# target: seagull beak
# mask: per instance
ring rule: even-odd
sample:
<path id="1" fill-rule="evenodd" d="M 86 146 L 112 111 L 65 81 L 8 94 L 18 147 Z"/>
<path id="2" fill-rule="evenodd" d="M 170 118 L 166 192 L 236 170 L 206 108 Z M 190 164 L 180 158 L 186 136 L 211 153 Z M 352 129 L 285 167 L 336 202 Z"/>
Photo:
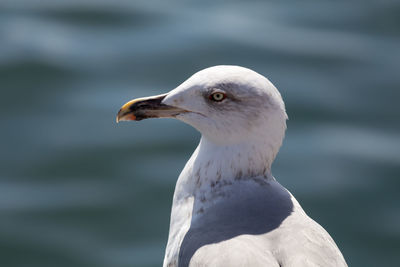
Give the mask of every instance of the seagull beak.
<path id="1" fill-rule="evenodd" d="M 154 96 L 148 97 L 135 99 L 128 102 L 122 106 L 118 113 L 116 120 L 117 124 L 120 121 L 128 121 L 132 120 L 137 121 L 144 119 L 151 118 L 171 118 L 181 113 L 187 112 L 189 111 L 172 106 L 166 105 L 161 103 L 163 99 L 168 95 L 166 93 L 161 95 Z"/>

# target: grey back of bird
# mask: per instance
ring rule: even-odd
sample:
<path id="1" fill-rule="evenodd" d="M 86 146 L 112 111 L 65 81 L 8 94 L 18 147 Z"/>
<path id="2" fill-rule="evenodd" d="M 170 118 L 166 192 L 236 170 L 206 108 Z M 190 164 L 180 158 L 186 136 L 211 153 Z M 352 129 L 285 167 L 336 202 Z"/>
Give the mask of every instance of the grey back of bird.
<path id="1" fill-rule="evenodd" d="M 230 185 L 225 185 L 225 190 L 221 190 L 220 194 L 229 193 L 215 203 L 203 214 L 193 217 L 190 227 L 183 240 L 180 248 L 178 266 L 183 267 L 192 266 L 230 266 L 234 267 L 245 266 L 347 266 L 343 257 L 333 240 L 323 228 L 306 215 L 298 203 L 290 193 L 275 180 L 252 179 L 239 181 Z M 193 211 L 197 210 L 196 205 L 202 205 L 195 201 Z"/>

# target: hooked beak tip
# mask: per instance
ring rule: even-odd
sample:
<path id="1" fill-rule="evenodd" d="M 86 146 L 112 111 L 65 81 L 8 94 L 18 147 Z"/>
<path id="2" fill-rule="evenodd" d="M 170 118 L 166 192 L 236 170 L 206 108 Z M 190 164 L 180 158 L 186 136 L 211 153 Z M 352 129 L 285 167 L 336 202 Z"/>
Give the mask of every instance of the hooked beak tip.
<path id="1" fill-rule="evenodd" d="M 147 118 L 162 116 L 162 110 L 165 105 L 162 105 L 161 102 L 167 94 L 162 94 L 164 95 L 160 95 L 154 96 L 134 99 L 124 104 L 119 111 L 116 118 L 116 122 L 118 123 L 121 121 L 136 121 L 141 120 Z"/>
<path id="2" fill-rule="evenodd" d="M 119 123 L 121 121 L 125 121 L 136 120 L 136 117 L 133 112 L 127 111 L 126 110 L 121 108 L 118 113 L 116 119 L 116 123 Z"/>

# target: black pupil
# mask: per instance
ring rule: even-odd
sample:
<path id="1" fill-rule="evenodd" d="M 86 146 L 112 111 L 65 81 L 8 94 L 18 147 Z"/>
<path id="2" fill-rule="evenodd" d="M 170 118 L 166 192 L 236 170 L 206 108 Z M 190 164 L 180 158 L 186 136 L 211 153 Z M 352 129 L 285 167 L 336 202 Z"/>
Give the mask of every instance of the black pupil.
<path id="1" fill-rule="evenodd" d="M 220 93 L 216 93 L 215 95 L 214 93 L 214 99 L 217 100 L 221 100 L 223 97 L 224 96 Z"/>

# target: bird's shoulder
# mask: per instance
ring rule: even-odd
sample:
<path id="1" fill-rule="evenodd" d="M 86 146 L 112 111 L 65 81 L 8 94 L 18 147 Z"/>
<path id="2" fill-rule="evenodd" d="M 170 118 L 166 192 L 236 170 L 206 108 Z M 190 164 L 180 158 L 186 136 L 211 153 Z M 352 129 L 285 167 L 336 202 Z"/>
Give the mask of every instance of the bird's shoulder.
<path id="1" fill-rule="evenodd" d="M 206 266 L 225 266 L 236 267 L 251 266 L 258 267 L 265 266 L 278 267 L 280 266 L 275 257 L 271 252 L 271 251 L 265 248 L 265 244 L 254 239 L 254 236 L 246 235 L 242 235 L 222 242 L 209 244 L 198 249 L 190 260 L 189 267 Z"/>
<path id="2" fill-rule="evenodd" d="M 299 205 L 287 219 L 288 220 L 283 221 L 279 228 L 266 238 L 273 240 L 274 254 L 282 266 L 347 266 L 342 254 L 329 233 L 321 226 L 307 215 L 306 215 Z"/>
<path id="3" fill-rule="evenodd" d="M 182 243 L 179 255 L 179 266 L 286 266 L 346 266 L 344 259 L 330 235 L 317 223 L 310 218 L 303 210 L 300 205 L 289 191 L 275 181 L 260 184 L 244 181 L 227 188 L 234 197 L 227 197 L 214 203 L 192 220 L 191 226 L 186 234 Z M 194 202 L 194 209 L 199 210 Z"/>
<path id="4" fill-rule="evenodd" d="M 191 257 L 189 267 L 206 266 L 224 266 L 239 267 L 252 266 L 257 267 L 261 266 L 280 267 L 312 267 L 316 266 L 339 267 L 346 267 L 347 265 L 341 253 L 332 239 L 326 231 L 318 229 L 321 226 L 308 226 L 300 225 L 298 229 L 286 237 L 281 233 L 273 231 L 264 235 L 240 235 L 221 242 L 208 244 L 197 249 L 193 256 Z"/>

